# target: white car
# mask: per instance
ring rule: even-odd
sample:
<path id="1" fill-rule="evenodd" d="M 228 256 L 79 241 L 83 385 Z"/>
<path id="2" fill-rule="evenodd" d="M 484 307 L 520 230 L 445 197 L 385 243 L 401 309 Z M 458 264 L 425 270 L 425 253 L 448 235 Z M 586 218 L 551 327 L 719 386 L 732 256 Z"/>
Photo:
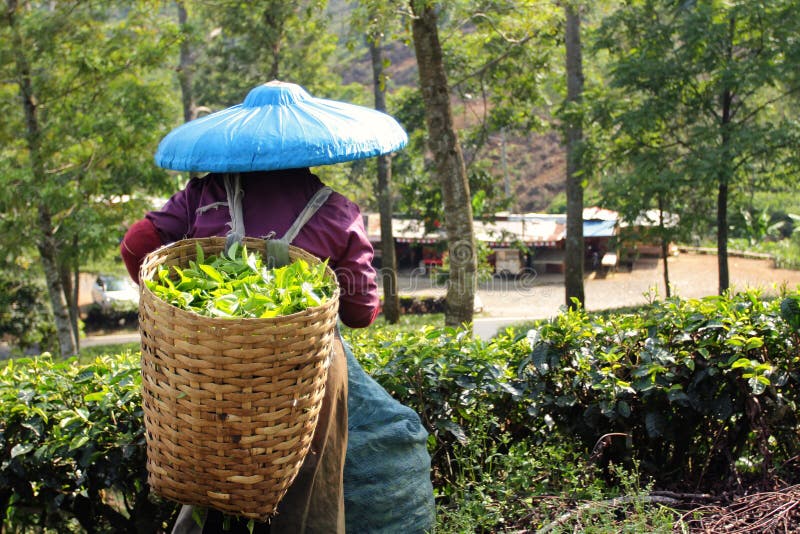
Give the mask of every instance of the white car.
<path id="1" fill-rule="evenodd" d="M 91 290 L 92 302 L 100 306 L 105 311 L 134 309 L 138 307 L 139 297 L 139 289 L 129 278 L 112 275 L 99 275 L 93 284 Z"/>

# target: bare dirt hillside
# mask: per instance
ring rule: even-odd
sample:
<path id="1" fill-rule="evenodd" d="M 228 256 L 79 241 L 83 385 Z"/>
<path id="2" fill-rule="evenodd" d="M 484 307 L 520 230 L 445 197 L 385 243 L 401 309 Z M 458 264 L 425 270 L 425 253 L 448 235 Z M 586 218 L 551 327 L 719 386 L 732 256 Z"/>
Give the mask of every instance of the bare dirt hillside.
<path id="1" fill-rule="evenodd" d="M 507 171 L 512 196 L 515 200 L 512 210 L 522 212 L 546 212 L 555 197 L 565 190 L 565 152 L 557 131 L 542 133 L 532 133 L 526 136 L 508 134 L 505 138 L 496 133 L 486 140 L 487 145 L 481 149 L 480 158 L 488 158 L 492 162 L 491 169 L 499 184 L 504 183 Z M 398 42 L 388 45 L 384 55 L 388 61 L 389 89 L 400 87 L 415 87 L 418 83 L 418 75 L 413 48 L 408 44 Z M 461 100 L 454 95 L 452 102 L 456 130 L 461 130 L 481 123 L 485 116 L 483 99 Z M 345 83 L 370 84 L 372 79 L 371 65 L 365 51 L 358 59 L 347 64 L 347 70 L 341 73 Z M 465 159 L 468 166 L 475 156 L 465 147 Z M 503 165 L 503 147 L 505 143 L 505 165 Z"/>

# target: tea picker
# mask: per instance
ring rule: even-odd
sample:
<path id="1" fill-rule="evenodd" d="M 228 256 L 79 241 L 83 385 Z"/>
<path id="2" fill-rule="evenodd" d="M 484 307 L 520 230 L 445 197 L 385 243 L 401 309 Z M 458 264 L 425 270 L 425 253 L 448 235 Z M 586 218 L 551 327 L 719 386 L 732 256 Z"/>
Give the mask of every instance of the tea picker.
<path id="1" fill-rule="evenodd" d="M 159 167 L 208 175 L 192 179 L 163 206 L 131 225 L 121 245 L 121 254 L 133 279 L 153 277 L 154 265 L 177 265 L 195 258 L 191 244 L 222 252 L 237 241 L 262 250 L 267 261 L 278 266 L 305 256 L 310 262 L 326 258 L 339 286 L 336 303 L 263 323 L 251 318 L 231 323 L 197 322 L 146 298 L 142 304 L 143 376 L 148 448 L 149 481 L 155 492 L 184 504 L 173 533 L 204 532 L 247 531 L 247 520 L 257 519 L 256 532 L 345 532 L 425 532 L 432 530 L 434 514 L 427 435 L 416 413 L 396 401 L 364 372 L 336 331 L 336 317 L 349 327 L 367 327 L 379 310 L 376 275 L 371 263 L 373 254 L 358 206 L 322 184 L 309 167 L 368 158 L 402 149 L 408 137 L 392 117 L 366 107 L 312 97 L 298 85 L 275 81 L 251 89 L 243 103 L 181 125 L 163 139 L 154 158 Z M 290 387 L 308 387 L 287 404 L 281 399 Z M 268 367 L 301 374 L 285 380 L 283 375 L 264 371 Z M 280 367 L 283 353 L 304 363 Z M 219 511 L 241 519 L 230 523 Z M 309 406 L 298 412 L 298 398 Z M 202 528 L 194 518 L 205 518 Z"/>

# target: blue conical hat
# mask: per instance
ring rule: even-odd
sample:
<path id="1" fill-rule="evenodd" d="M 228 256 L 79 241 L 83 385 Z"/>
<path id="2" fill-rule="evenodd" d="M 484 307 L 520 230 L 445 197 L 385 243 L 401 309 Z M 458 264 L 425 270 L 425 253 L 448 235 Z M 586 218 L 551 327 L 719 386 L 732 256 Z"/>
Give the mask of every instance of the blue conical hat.
<path id="1" fill-rule="evenodd" d="M 347 103 L 313 97 L 297 84 L 273 81 L 253 88 L 242 103 L 183 124 L 172 131 L 161 141 L 155 156 L 156 165 L 167 169 L 198 172 L 245 172 L 310 167 L 367 158 L 389 153 L 403 148 L 407 143 L 407 134 L 394 118 L 376 110 Z"/>

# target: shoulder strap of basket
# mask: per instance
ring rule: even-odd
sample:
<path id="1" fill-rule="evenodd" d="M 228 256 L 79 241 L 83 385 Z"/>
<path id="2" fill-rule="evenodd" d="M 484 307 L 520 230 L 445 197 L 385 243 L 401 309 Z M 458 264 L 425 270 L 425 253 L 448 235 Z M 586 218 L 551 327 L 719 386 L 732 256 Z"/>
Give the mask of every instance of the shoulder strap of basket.
<path id="1" fill-rule="evenodd" d="M 223 178 L 231 221 L 227 225 L 231 228 L 226 235 L 226 251 L 235 242 L 240 243 L 245 235 L 243 208 L 242 198 L 244 194 L 241 184 L 240 173 L 233 174 L 225 174 Z"/>
<path id="2" fill-rule="evenodd" d="M 316 192 L 281 239 L 266 239 L 267 260 L 269 267 L 275 267 L 285 265 L 289 263 L 288 246 L 297 236 L 303 227 L 327 200 L 333 191 L 330 187 L 325 186 Z"/>

